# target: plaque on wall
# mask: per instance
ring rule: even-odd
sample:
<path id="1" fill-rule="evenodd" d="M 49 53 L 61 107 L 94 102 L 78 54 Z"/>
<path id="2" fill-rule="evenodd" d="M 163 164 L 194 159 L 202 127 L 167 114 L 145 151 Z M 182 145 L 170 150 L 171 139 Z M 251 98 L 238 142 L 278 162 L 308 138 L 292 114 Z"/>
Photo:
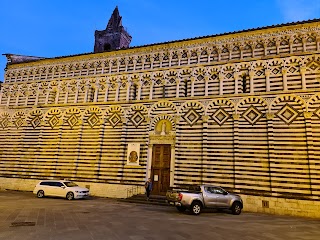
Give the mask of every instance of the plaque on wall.
<path id="1" fill-rule="evenodd" d="M 139 166 L 140 150 L 140 143 L 130 143 L 128 144 L 127 159 L 127 165 Z"/>

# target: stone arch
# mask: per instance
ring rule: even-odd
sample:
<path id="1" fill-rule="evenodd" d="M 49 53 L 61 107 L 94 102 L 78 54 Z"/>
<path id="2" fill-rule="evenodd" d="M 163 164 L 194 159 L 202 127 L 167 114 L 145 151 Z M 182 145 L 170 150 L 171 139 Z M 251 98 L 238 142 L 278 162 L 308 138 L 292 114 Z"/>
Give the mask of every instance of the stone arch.
<path id="1" fill-rule="evenodd" d="M 10 123 L 10 114 L 7 112 L 3 112 L 2 114 L 1 112 L 0 119 L 0 128 L 4 129 L 8 127 Z"/>
<path id="2" fill-rule="evenodd" d="M 316 109 L 312 106 L 316 101 L 320 101 L 320 93 L 317 93 L 311 97 L 307 102 L 306 105 L 307 105 L 306 107 L 306 111 L 315 111 Z"/>
<path id="3" fill-rule="evenodd" d="M 83 115 L 83 122 L 84 124 L 88 123 L 91 128 L 94 128 L 95 126 L 99 126 L 103 123 L 102 114 L 102 110 L 97 106 L 90 106 L 86 108 Z"/>
<path id="4" fill-rule="evenodd" d="M 299 96 L 291 94 L 287 94 L 289 95 L 284 95 L 276 97 L 271 103 L 269 107 L 269 113 L 274 112 L 274 107 L 281 102 L 286 101 L 293 101 L 301 105 L 303 110 L 306 111 L 306 104 L 304 100 Z"/>
<path id="5" fill-rule="evenodd" d="M 267 64 L 268 63 L 264 60 L 260 60 L 253 62 L 253 67 L 256 68 L 260 67 L 265 68 L 266 68 Z"/>
<path id="6" fill-rule="evenodd" d="M 156 109 L 163 107 L 167 107 L 168 108 L 173 112 L 176 114 L 178 111 L 178 110 L 175 104 L 166 100 L 162 100 L 162 101 L 157 102 L 151 106 L 150 111 L 149 109 L 148 116 L 149 118 L 152 117 L 153 114 L 155 114 Z"/>
<path id="7" fill-rule="evenodd" d="M 51 108 L 45 113 L 44 117 L 44 121 L 45 125 L 47 122 L 51 128 L 57 127 L 61 125 L 62 125 L 63 121 L 62 114 L 63 116 L 63 112 L 58 108 Z"/>
<path id="8" fill-rule="evenodd" d="M 115 105 L 107 108 L 104 112 L 102 116 L 102 119 L 104 119 L 105 125 L 107 121 L 113 128 L 117 126 L 120 123 L 125 123 L 127 120 L 124 109 L 120 106 L 119 105 Z"/>
<path id="9" fill-rule="evenodd" d="M 201 108 L 204 113 L 205 109 L 205 106 L 200 102 L 196 100 L 192 101 L 188 101 L 183 104 L 181 104 L 183 105 L 179 108 L 178 113 L 180 116 L 183 111 L 184 110 L 189 107 L 194 107 L 196 106 Z"/>
<path id="10" fill-rule="evenodd" d="M 12 124 L 15 125 L 15 126 L 17 129 L 26 124 L 26 115 L 25 111 L 17 111 L 12 115 L 11 120 Z"/>
<path id="11" fill-rule="evenodd" d="M 229 106 L 235 113 L 235 104 L 231 101 L 228 99 L 215 99 L 211 101 L 207 106 L 205 110 L 205 113 L 203 114 L 207 115 L 209 110 L 210 109 L 211 109 L 213 105 L 225 105 Z"/>
<path id="12" fill-rule="evenodd" d="M 150 124 L 149 129 L 150 131 L 154 131 L 157 123 L 158 122 L 161 120 L 167 120 L 171 123 L 172 127 L 172 131 L 175 131 L 176 127 L 175 119 L 171 116 L 164 114 L 160 114 L 162 115 L 159 115 L 153 118 Z"/>
<path id="13" fill-rule="evenodd" d="M 140 111 L 144 111 L 142 112 L 147 113 L 148 111 L 147 107 L 142 104 L 137 104 L 130 106 L 131 107 L 127 110 L 127 114 L 129 114 L 133 112 L 134 111 L 138 111 L 136 110 Z"/>
<path id="14" fill-rule="evenodd" d="M 37 109 L 34 109 L 30 111 L 27 117 L 27 120 L 34 129 L 36 129 L 39 125 L 40 127 L 43 119 L 43 112 L 41 110 Z"/>
<path id="15" fill-rule="evenodd" d="M 292 56 L 288 58 L 287 57 L 286 62 L 289 64 L 298 64 L 296 65 L 300 64 L 299 65 L 303 62 L 302 61 L 301 57 L 296 56 Z"/>
<path id="16" fill-rule="evenodd" d="M 75 107 L 71 107 L 67 109 L 66 110 L 63 115 L 63 121 L 69 125 L 71 129 L 76 126 L 78 126 L 82 124 L 83 114 L 79 108 Z"/>
<path id="17" fill-rule="evenodd" d="M 268 105 L 267 101 L 260 97 L 252 96 L 253 97 L 249 97 L 245 98 L 238 102 L 235 108 L 235 111 L 238 115 L 238 111 L 239 107 L 249 102 L 253 102 L 255 101 L 257 103 L 261 104 L 265 109 L 266 110 L 268 109 Z"/>

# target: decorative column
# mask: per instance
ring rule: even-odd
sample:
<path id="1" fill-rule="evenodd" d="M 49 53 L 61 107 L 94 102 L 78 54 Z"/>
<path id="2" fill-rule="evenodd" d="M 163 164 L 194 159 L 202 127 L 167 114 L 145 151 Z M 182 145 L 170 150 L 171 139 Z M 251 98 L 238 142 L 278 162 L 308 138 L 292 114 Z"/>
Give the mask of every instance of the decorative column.
<path id="1" fill-rule="evenodd" d="M 82 102 L 86 103 L 87 102 L 89 87 L 87 83 L 86 82 L 85 88 L 85 92 L 84 101 Z"/>
<path id="2" fill-rule="evenodd" d="M 250 72 L 249 70 L 250 85 L 250 94 L 253 94 L 254 92 L 254 74 L 255 74 L 253 70 L 251 70 Z"/>
<path id="3" fill-rule="evenodd" d="M 240 59 L 243 59 L 243 48 L 242 43 L 240 46 L 239 44 L 240 55 Z"/>
<path id="4" fill-rule="evenodd" d="M 268 45 L 267 40 L 264 40 L 263 42 L 264 52 L 264 56 L 267 56 L 267 49 Z"/>
<path id="5" fill-rule="evenodd" d="M 274 159 L 275 155 L 274 154 L 274 135 L 273 122 L 273 118 L 276 116 L 272 113 L 268 113 L 266 114 L 267 124 L 267 132 L 268 150 L 268 159 L 269 177 L 269 189 L 271 193 L 272 191 L 272 174 L 271 176 L 272 168 L 271 163 Z"/>
<path id="6" fill-rule="evenodd" d="M 138 90 L 137 100 L 141 100 L 141 97 L 142 85 L 141 81 L 139 81 L 137 82 Z"/>
<path id="7" fill-rule="evenodd" d="M 25 98 L 26 96 L 25 101 L 25 106 L 29 105 L 28 104 L 28 102 L 29 94 L 30 94 L 27 86 L 27 90 L 25 92 Z"/>
<path id="8" fill-rule="evenodd" d="M 290 54 L 293 53 L 293 37 L 291 36 L 289 40 L 289 42 Z"/>
<path id="9" fill-rule="evenodd" d="M 206 168 L 203 166 L 206 166 L 208 162 L 208 150 L 207 152 L 208 146 L 208 124 L 209 116 L 203 115 L 202 118 L 203 126 L 202 143 L 202 151 L 201 168 L 201 184 L 204 184 L 204 180 L 203 180 L 205 176 Z"/>
<path id="10" fill-rule="evenodd" d="M 137 70 L 136 69 L 137 59 L 135 57 L 133 60 L 133 71 Z"/>
<path id="11" fill-rule="evenodd" d="M 131 85 L 131 81 L 128 81 L 126 84 L 127 89 L 126 94 L 126 101 L 129 101 L 130 99 L 130 93 Z"/>
<path id="12" fill-rule="evenodd" d="M 115 101 L 119 101 L 119 95 L 121 84 L 121 83 L 119 80 L 116 84 L 116 90 Z"/>
<path id="13" fill-rule="evenodd" d="M 270 70 L 269 69 L 265 69 L 266 83 L 266 91 L 269 92 L 270 90 Z"/>
<path id="14" fill-rule="evenodd" d="M 237 94 L 238 94 L 238 90 L 239 78 L 239 73 L 234 73 L 235 85 L 235 89 L 234 93 Z"/>
<path id="15" fill-rule="evenodd" d="M 58 86 L 57 88 L 56 96 L 55 100 L 55 104 L 58 104 L 60 92 L 60 88 Z"/>
<path id="16" fill-rule="evenodd" d="M 64 103 L 67 104 L 68 103 L 68 99 L 69 89 L 70 88 L 66 87 L 66 91 Z"/>
<path id="17" fill-rule="evenodd" d="M 251 45 L 252 56 L 254 59 L 255 55 L 255 47 L 251 42 L 250 47 Z"/>
<path id="18" fill-rule="evenodd" d="M 283 67 L 285 68 L 282 68 L 283 82 L 283 90 L 286 91 L 288 90 L 287 85 L 287 68 Z"/>
<path id="19" fill-rule="evenodd" d="M 108 100 L 108 95 L 110 84 L 111 83 L 106 83 L 105 95 L 104 100 L 106 103 Z"/>
<path id="20" fill-rule="evenodd" d="M 34 105 L 38 105 L 39 95 L 40 91 L 39 93 L 40 88 L 40 84 L 38 83 L 36 91 L 36 97 Z"/>
<path id="21" fill-rule="evenodd" d="M 306 84 L 306 75 L 305 77 L 306 71 L 306 67 L 302 66 L 304 67 L 300 67 L 301 81 L 302 85 L 302 89 L 305 90 L 307 89 Z"/>
<path id="22" fill-rule="evenodd" d="M 48 103 L 50 93 L 50 91 L 48 88 L 46 92 L 45 104 L 49 104 Z"/>
<path id="23" fill-rule="evenodd" d="M 302 38 L 303 48 L 303 52 L 306 52 L 306 43 L 307 41 L 306 37 L 304 37 Z"/>
<path id="24" fill-rule="evenodd" d="M 276 43 L 276 54 L 278 55 L 280 51 L 280 42 L 277 38 Z"/>
<path id="25" fill-rule="evenodd" d="M 152 79 L 150 82 L 150 86 L 149 99 L 152 100 L 153 98 L 153 88 L 154 82 Z"/>
<path id="26" fill-rule="evenodd" d="M 233 188 L 237 188 L 237 174 L 238 170 L 239 172 L 243 169 L 238 169 L 239 157 L 239 123 L 240 115 L 238 114 L 233 114 L 233 136 L 233 175 L 233 180 L 234 184 Z"/>
<path id="27" fill-rule="evenodd" d="M 180 79 L 176 79 L 176 98 L 179 98 L 179 89 L 180 83 Z"/>
<path id="28" fill-rule="evenodd" d="M 97 102 L 98 101 L 98 97 L 100 85 L 98 84 L 96 84 L 95 87 L 94 98 L 94 102 Z"/>
<path id="29" fill-rule="evenodd" d="M 205 96 L 208 96 L 209 95 L 208 88 L 209 80 L 209 76 L 205 76 L 204 78 L 205 84 Z"/>
<path id="30" fill-rule="evenodd" d="M 17 92 L 15 104 L 15 106 L 18 106 L 19 104 L 19 98 L 20 94 L 21 93 Z M 0 103 L 1 105 L 1 101 Z"/>
<path id="31" fill-rule="evenodd" d="M 175 144 L 171 144 L 171 154 L 170 169 L 170 187 L 173 187 L 174 185 L 175 168 Z"/>
<path id="32" fill-rule="evenodd" d="M 191 77 L 191 97 L 195 96 L 194 95 L 194 88 L 195 78 L 193 77 Z"/>
<path id="33" fill-rule="evenodd" d="M 151 176 L 151 170 L 152 160 L 152 156 L 153 144 L 148 144 L 147 160 L 146 170 L 147 174 L 146 175 L 146 179 L 150 178 Z M 170 185 L 171 187 L 171 182 Z"/>
<path id="34" fill-rule="evenodd" d="M 312 191 L 318 191 L 319 187 L 318 188 L 318 184 L 315 180 L 314 182 L 313 179 L 316 179 L 317 176 L 313 176 L 313 173 L 315 173 L 317 169 L 316 168 L 317 165 L 316 165 L 318 161 L 315 160 L 314 153 L 313 135 L 312 126 L 312 118 L 313 112 L 304 112 L 305 123 L 306 139 L 306 143 L 308 155 L 307 161 L 308 159 L 308 168 L 310 185 L 310 189 L 311 193 L 309 194 L 312 194 Z"/>
<path id="35" fill-rule="evenodd" d="M 77 81 L 76 84 L 75 88 L 76 88 L 75 96 L 74 103 L 77 103 L 78 99 L 79 91 L 79 81 Z"/>
<path id="36" fill-rule="evenodd" d="M 219 81 L 219 95 L 223 95 L 223 74 L 221 73 L 220 72 L 218 77 Z"/>
<path id="37" fill-rule="evenodd" d="M 9 106 L 10 105 L 11 93 L 9 90 L 8 93 L 7 104 L 5 105 Z"/>
<path id="38" fill-rule="evenodd" d="M 218 49 L 217 47 L 218 58 L 218 62 L 221 61 L 221 51 L 222 51 L 220 47 Z"/>
<path id="39" fill-rule="evenodd" d="M 318 36 L 316 37 L 317 51 L 320 51 L 320 36 Z"/>

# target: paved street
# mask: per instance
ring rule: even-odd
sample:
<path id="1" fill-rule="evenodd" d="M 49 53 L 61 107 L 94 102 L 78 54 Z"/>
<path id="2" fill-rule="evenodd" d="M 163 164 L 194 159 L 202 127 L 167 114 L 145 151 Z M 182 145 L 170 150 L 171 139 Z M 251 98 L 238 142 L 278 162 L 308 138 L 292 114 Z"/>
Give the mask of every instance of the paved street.
<path id="1" fill-rule="evenodd" d="M 248 213 L 244 212 L 238 216 L 223 212 L 206 211 L 199 216 L 194 216 L 188 213 L 180 213 L 173 207 L 146 205 L 119 202 L 113 199 L 97 198 L 69 201 L 57 198 L 50 198 L 38 199 L 31 192 L 0 191 L 0 239 L 7 240 L 47 239 L 54 240 L 75 239 L 79 240 L 124 239 L 140 240 L 147 239 L 173 239 L 177 240 L 190 239 L 222 239 L 253 240 L 260 239 L 267 240 L 288 239 L 296 240 L 301 239 L 320 240 L 320 220 L 315 220 L 303 218 L 283 217 L 269 215 Z"/>

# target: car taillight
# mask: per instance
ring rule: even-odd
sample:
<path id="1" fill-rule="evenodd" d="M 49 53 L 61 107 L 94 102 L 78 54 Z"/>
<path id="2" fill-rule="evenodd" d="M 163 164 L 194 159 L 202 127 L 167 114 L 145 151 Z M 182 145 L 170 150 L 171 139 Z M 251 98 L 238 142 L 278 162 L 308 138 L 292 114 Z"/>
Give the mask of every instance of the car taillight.
<path id="1" fill-rule="evenodd" d="M 183 194 L 181 193 L 179 193 L 178 198 L 179 201 L 181 201 L 183 196 Z"/>

